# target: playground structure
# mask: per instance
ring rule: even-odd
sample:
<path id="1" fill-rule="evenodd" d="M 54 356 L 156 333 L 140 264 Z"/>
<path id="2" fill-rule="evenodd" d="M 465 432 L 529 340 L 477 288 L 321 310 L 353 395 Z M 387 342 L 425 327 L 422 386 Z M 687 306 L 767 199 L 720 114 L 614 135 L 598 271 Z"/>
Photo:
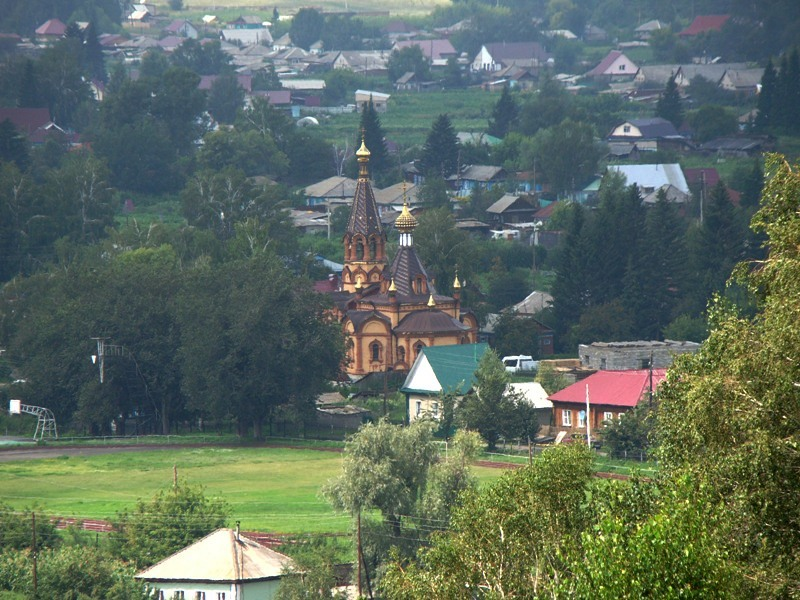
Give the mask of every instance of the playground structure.
<path id="1" fill-rule="evenodd" d="M 57 427 L 54 415 L 50 409 L 43 407 L 22 404 L 21 400 L 11 398 L 9 406 L 9 412 L 11 415 L 24 413 L 34 415 L 38 417 L 36 430 L 33 438 L 35 442 L 42 440 L 46 434 L 50 437 L 58 439 Z"/>

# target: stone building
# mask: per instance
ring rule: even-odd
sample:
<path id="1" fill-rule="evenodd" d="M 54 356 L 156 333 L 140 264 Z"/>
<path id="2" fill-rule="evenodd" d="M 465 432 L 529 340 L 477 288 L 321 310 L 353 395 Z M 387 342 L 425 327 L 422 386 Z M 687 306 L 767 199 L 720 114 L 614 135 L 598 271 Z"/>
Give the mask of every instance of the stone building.
<path id="1" fill-rule="evenodd" d="M 588 345 L 579 344 L 578 351 L 581 363 L 581 367 L 599 370 L 629 370 L 653 368 L 658 369 L 668 368 L 672 363 L 676 355 L 686 353 L 693 353 L 697 351 L 700 345 L 694 342 L 666 340 L 664 341 L 596 342 Z M 650 366 L 651 356 L 653 364 Z"/>

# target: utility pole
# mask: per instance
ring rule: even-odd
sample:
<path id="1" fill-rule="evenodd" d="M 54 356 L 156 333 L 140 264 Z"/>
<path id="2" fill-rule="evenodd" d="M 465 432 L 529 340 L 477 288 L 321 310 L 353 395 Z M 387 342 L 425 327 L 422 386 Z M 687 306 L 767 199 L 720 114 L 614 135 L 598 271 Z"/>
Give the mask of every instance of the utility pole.
<path id="1" fill-rule="evenodd" d="M 37 561 L 36 538 L 36 528 L 35 513 L 32 512 L 32 547 L 33 569 L 33 585 L 34 597 L 36 597 L 38 584 L 37 577 Z"/>

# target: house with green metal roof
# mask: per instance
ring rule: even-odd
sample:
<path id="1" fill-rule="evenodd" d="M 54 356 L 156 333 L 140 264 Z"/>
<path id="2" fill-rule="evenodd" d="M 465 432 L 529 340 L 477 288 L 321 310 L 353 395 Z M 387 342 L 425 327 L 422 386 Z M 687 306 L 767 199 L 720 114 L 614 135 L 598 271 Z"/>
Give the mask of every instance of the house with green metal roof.
<path id="1" fill-rule="evenodd" d="M 459 397 L 469 392 L 475 382 L 475 374 L 479 361 L 489 347 L 486 343 L 423 347 L 411 368 L 400 391 L 406 395 L 408 422 L 424 417 L 440 418 L 440 394 L 453 392 Z"/>

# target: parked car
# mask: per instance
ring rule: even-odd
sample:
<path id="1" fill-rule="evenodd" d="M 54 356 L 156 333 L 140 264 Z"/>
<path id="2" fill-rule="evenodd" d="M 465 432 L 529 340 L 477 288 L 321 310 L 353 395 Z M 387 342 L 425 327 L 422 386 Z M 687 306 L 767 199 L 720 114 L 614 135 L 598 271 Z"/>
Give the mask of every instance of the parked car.
<path id="1" fill-rule="evenodd" d="M 532 356 L 528 355 L 517 355 L 513 356 L 508 356 L 501 358 L 507 372 L 515 373 L 522 371 L 528 371 L 537 370 L 539 365 L 538 361 L 533 360 Z"/>

